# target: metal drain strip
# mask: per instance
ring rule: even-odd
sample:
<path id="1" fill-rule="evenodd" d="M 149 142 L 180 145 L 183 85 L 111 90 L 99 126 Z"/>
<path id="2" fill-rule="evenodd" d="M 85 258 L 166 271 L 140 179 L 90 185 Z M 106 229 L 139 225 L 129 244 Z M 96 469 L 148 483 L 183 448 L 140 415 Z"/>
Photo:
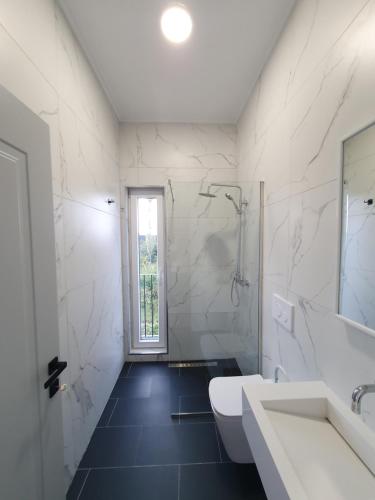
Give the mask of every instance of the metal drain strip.
<path id="1" fill-rule="evenodd" d="M 183 412 L 171 413 L 171 418 L 173 419 L 182 418 L 186 418 L 199 416 L 203 416 L 212 415 L 212 411 L 203 411 L 201 412 Z"/>
<path id="2" fill-rule="evenodd" d="M 187 368 L 206 367 L 211 367 L 218 366 L 218 362 L 216 361 L 209 361 L 207 362 L 181 362 L 169 363 L 168 366 L 170 368 Z"/>

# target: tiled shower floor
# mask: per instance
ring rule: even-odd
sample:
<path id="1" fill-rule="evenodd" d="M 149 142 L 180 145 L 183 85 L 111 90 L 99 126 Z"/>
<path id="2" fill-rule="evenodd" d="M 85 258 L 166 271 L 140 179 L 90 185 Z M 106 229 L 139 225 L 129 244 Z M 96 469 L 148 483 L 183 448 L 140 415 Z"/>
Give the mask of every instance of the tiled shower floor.
<path id="1" fill-rule="evenodd" d="M 199 368 L 169 368 L 167 363 L 129 363 L 125 364 L 80 465 L 67 496 L 68 500 L 260 500 L 266 499 L 255 465 L 239 465 L 231 462 L 224 449 L 212 415 L 173 420 L 170 416 L 171 412 L 209 411 L 208 384 L 211 377 L 241 374 L 234 360 L 220 360 L 217 367 Z"/>

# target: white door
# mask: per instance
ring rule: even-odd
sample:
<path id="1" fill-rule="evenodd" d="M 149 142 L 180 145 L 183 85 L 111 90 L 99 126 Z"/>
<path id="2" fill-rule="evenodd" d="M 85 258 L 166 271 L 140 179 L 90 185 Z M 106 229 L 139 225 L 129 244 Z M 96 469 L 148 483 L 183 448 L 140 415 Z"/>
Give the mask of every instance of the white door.
<path id="1" fill-rule="evenodd" d="M 165 272 L 165 235 L 164 212 L 164 195 L 162 189 L 152 188 L 135 189 L 131 188 L 129 192 L 129 204 L 131 271 L 132 332 L 131 347 L 131 352 L 146 353 L 167 353 L 166 299 Z"/>
<path id="2" fill-rule="evenodd" d="M 4 90 L 0 88 L 0 498 L 6 500 L 48 500 L 64 498 L 63 447 L 60 392 L 50 399 L 48 390 L 44 389 L 43 384 L 48 378 L 47 366 L 53 357 L 58 355 L 58 330 L 51 174 L 50 169 L 48 128 L 41 120 Z"/>

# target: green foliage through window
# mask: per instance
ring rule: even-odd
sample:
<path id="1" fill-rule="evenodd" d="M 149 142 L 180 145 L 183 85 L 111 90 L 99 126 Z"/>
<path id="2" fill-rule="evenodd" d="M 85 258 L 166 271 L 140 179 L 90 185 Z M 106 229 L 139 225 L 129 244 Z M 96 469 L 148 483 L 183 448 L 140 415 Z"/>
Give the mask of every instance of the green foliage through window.
<path id="1" fill-rule="evenodd" d="M 159 310 L 158 287 L 159 286 L 158 273 L 157 235 L 139 235 L 138 245 L 139 251 L 139 277 L 140 281 L 139 285 L 140 295 L 140 314 L 141 326 L 140 330 L 141 340 L 153 340 L 157 341 L 159 336 Z"/>

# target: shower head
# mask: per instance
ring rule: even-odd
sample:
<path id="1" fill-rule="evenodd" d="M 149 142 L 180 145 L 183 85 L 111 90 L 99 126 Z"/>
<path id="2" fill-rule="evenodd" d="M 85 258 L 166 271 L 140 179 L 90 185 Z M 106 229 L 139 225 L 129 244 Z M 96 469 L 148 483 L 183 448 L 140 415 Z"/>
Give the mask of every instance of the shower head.
<path id="1" fill-rule="evenodd" d="M 240 187 L 236 185 L 224 184 L 217 183 L 213 183 L 208 186 L 208 188 L 206 192 L 198 192 L 199 196 L 200 196 L 208 198 L 215 198 L 218 196 L 217 195 L 210 192 L 211 187 L 215 186 L 216 187 L 224 187 L 235 188 L 239 190 L 239 204 L 236 202 L 230 193 L 225 193 L 225 197 L 230 201 L 231 201 L 238 215 L 242 215 L 242 206 L 247 204 L 246 202 L 242 203 L 242 192 L 241 187 Z"/>
<path id="2" fill-rule="evenodd" d="M 211 193 L 208 191 L 206 192 L 202 192 L 198 193 L 199 195 L 200 196 L 208 198 L 216 198 L 216 195 Z"/>
<path id="3" fill-rule="evenodd" d="M 232 202 L 238 215 L 241 215 L 242 212 L 240 208 L 235 201 L 231 195 L 232 194 L 226 193 L 225 192 L 225 197 Z"/>

